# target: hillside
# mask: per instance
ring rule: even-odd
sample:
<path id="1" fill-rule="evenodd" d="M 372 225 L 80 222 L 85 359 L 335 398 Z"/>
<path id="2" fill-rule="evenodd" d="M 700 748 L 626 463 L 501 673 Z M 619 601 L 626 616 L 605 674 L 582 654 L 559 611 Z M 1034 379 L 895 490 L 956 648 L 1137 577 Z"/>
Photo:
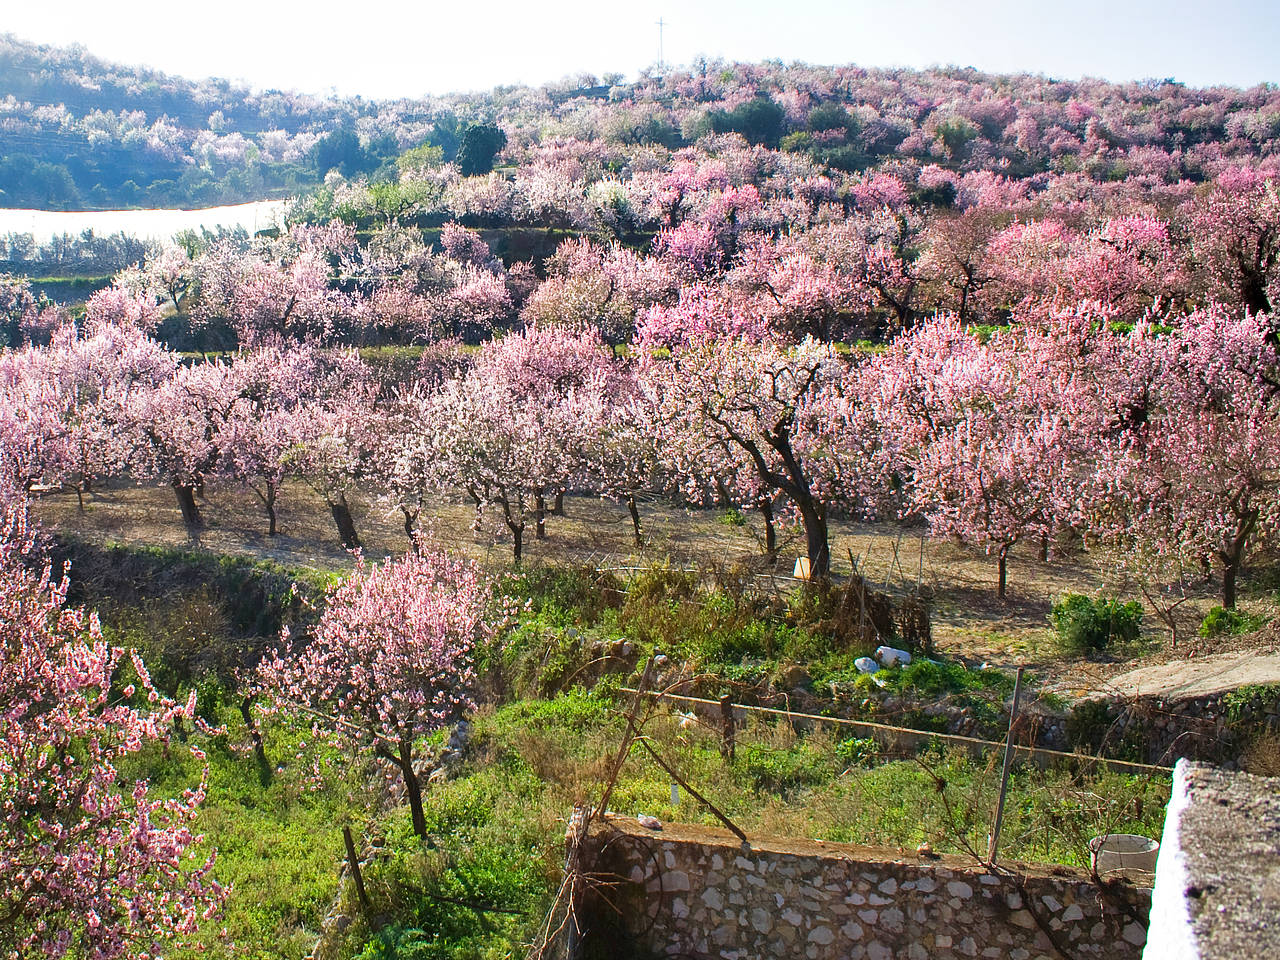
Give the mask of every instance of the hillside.
<path id="1" fill-rule="evenodd" d="M 1142 173 L 1168 181 L 1202 178 L 1220 160 L 1273 156 L 1280 141 L 1280 93 L 1271 87 L 1192 89 L 1168 79 L 1125 84 L 989 74 L 959 67 L 923 71 L 700 61 L 688 68 L 644 73 L 629 84 L 619 75 L 574 77 L 537 88 L 517 87 L 415 100 L 322 99 L 286 91 L 256 92 L 221 79 L 194 81 L 99 60 L 80 47 L 37 46 L 6 35 L 0 49 L 0 206 L 48 205 L 68 209 L 138 206 L 212 205 L 297 193 L 317 184 L 332 167 L 346 175 L 388 173 L 399 153 L 432 143 L 451 161 L 469 127 L 485 122 L 500 126 L 512 146 L 570 138 L 616 146 L 621 166 L 642 158 L 649 148 L 680 148 L 709 133 L 740 132 L 751 142 L 806 155 L 837 170 L 858 171 L 897 159 L 941 163 L 958 171 L 991 170 L 1015 177 L 1081 171 L 1099 182 Z"/>

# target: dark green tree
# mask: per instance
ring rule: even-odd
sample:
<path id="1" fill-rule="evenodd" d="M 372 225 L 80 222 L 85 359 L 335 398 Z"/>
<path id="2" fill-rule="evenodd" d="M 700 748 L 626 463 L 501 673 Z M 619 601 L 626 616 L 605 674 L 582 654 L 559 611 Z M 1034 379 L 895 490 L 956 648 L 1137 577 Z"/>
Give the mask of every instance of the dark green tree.
<path id="1" fill-rule="evenodd" d="M 493 169 L 494 158 L 505 147 L 507 140 L 505 133 L 498 127 L 487 124 L 477 124 L 468 127 L 462 136 L 457 155 L 457 161 L 462 175 L 468 176 L 487 174 Z"/>

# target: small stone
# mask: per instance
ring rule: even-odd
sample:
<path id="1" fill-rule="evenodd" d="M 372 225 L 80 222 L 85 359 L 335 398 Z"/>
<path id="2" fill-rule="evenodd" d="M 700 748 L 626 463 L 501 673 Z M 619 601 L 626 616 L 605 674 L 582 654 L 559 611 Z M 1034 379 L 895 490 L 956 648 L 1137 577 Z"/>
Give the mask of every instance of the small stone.
<path id="1" fill-rule="evenodd" d="M 1041 898 L 1043 904 L 1052 912 L 1056 913 L 1062 910 L 1062 904 L 1054 897 L 1047 895 Z"/>
<path id="2" fill-rule="evenodd" d="M 973 894 L 973 890 L 970 885 L 962 881 L 949 881 L 946 886 L 948 892 L 951 896 L 963 899 L 971 898 Z"/>
<path id="3" fill-rule="evenodd" d="M 895 878 L 890 877 L 878 885 L 877 889 L 883 894 L 891 896 L 897 892 L 898 884 Z"/>
<path id="4" fill-rule="evenodd" d="M 862 940 L 863 932 L 861 925 L 854 921 L 850 921 L 841 927 L 841 933 L 848 939 L 854 941 Z"/>
<path id="5" fill-rule="evenodd" d="M 723 909 L 724 905 L 724 898 L 720 891 L 713 887 L 705 890 L 700 898 L 706 906 L 712 910 L 719 911 Z"/>
<path id="6" fill-rule="evenodd" d="M 1135 946 L 1142 946 L 1146 943 L 1147 937 L 1147 931 L 1142 925 L 1136 922 L 1132 922 L 1126 926 L 1122 934 L 1123 939 L 1128 943 Z"/>
<path id="7" fill-rule="evenodd" d="M 773 929 L 773 922 L 772 915 L 767 911 L 761 908 L 756 908 L 751 911 L 750 918 L 751 925 L 758 933 L 767 934 Z"/>
<path id="8" fill-rule="evenodd" d="M 671 871 L 666 874 L 664 878 L 664 888 L 669 891 L 673 892 L 682 891 L 690 891 L 691 887 L 688 874 L 682 871 Z"/>
<path id="9" fill-rule="evenodd" d="M 872 941 L 867 947 L 867 954 L 868 960 L 892 960 L 892 952 L 889 947 L 878 941 Z"/>
<path id="10" fill-rule="evenodd" d="M 893 933 L 901 933 L 905 925 L 905 916 L 902 910 L 896 907 L 892 907 L 883 911 L 880 916 L 880 925 L 885 929 Z"/>
<path id="11" fill-rule="evenodd" d="M 1078 904 L 1071 904 L 1061 915 L 1062 922 L 1071 922 L 1083 919 L 1084 915 L 1083 911 Z"/>
<path id="12" fill-rule="evenodd" d="M 951 948 L 953 943 L 953 939 L 950 935 L 940 934 L 935 937 L 935 948 L 942 949 Z"/>
<path id="13" fill-rule="evenodd" d="M 803 918 L 801 914 L 795 910 L 789 908 L 781 913 L 780 918 L 787 923 L 798 928 L 801 925 Z"/>
<path id="14" fill-rule="evenodd" d="M 835 935 L 829 927 L 823 926 L 818 926 L 811 931 L 808 937 L 809 942 L 821 945 L 829 945 L 835 941 Z"/>

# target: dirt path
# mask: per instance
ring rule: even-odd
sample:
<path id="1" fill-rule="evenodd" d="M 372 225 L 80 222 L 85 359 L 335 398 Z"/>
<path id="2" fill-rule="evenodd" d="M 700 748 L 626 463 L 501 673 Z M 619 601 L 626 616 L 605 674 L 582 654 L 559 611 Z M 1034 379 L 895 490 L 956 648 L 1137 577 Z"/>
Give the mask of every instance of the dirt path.
<path id="1" fill-rule="evenodd" d="M 1134 669 L 1111 678 L 1100 692 L 1125 698 L 1144 696 L 1168 699 L 1200 697 L 1248 686 L 1280 684 L 1280 652 L 1264 653 L 1254 650 L 1247 650 L 1177 661 Z"/>
<path id="2" fill-rule="evenodd" d="M 1011 558 L 1008 601 L 997 599 L 995 560 L 978 550 L 922 535 L 922 529 L 887 523 L 869 524 L 836 521 L 831 524 L 833 573 L 846 576 L 853 562 L 873 587 L 902 595 L 923 588 L 934 597 L 933 630 L 938 652 L 1004 667 L 1028 665 L 1044 680 L 1064 680 L 1078 688 L 1089 674 L 1114 675 L 1125 668 L 1122 663 L 1091 663 L 1063 653 L 1047 624 L 1051 606 L 1064 592 L 1126 594 L 1122 584 L 1110 583 L 1104 559 L 1078 552 L 1041 561 L 1035 548 L 1017 545 Z M 210 487 L 200 505 L 208 525 L 196 541 L 183 528 L 173 495 L 167 488 L 116 482 L 89 495 L 82 512 L 73 493 L 48 493 L 39 499 L 36 512 L 45 523 L 91 540 L 197 549 L 267 558 L 286 564 L 333 570 L 349 567 L 353 559 L 339 546 L 329 511 L 315 493 L 299 483 L 286 483 L 279 500 L 280 536 L 265 537 L 265 520 L 257 501 L 242 489 Z M 718 510 L 685 510 L 660 501 L 641 505 L 646 545 L 634 547 L 630 520 L 624 506 L 591 496 L 566 496 L 565 515 L 547 518 L 548 539 L 535 540 L 531 523 L 525 541 L 526 561 L 610 567 L 669 563 L 725 570 L 737 566 L 765 574 L 761 548 L 763 531 L 758 514 L 730 515 Z M 474 530 L 475 510 L 469 503 L 440 501 L 424 520 L 426 540 L 470 555 L 492 570 L 509 567 L 511 550 L 507 531 L 490 515 Z M 351 504 L 367 556 L 376 558 L 405 551 L 407 544 L 399 512 L 377 501 L 354 497 Z M 1198 586 L 1180 611 L 1182 632 L 1189 636 L 1215 599 L 1213 586 Z M 780 562 L 772 572 L 786 585 L 797 554 L 804 549 L 800 530 L 784 525 L 780 530 Z M 1163 631 L 1149 615 L 1142 643 L 1125 656 L 1162 656 Z M 1275 610 L 1269 601 L 1245 599 L 1244 609 L 1270 615 Z"/>

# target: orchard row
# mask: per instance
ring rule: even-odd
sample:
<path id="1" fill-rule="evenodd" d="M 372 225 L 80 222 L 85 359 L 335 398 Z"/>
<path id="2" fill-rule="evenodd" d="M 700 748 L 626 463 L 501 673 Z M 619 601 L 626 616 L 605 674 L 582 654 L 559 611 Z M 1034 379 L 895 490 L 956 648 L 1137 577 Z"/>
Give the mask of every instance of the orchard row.
<path id="1" fill-rule="evenodd" d="M 325 498 L 346 547 L 360 544 L 348 503 L 357 488 L 400 509 L 411 542 L 426 504 L 461 495 L 506 527 L 518 562 L 528 524 L 542 538 L 551 502 L 565 491 L 586 491 L 627 503 L 641 539 L 640 499 L 654 495 L 762 511 L 774 551 L 774 514 L 789 514 L 803 525 L 813 571 L 829 569 L 828 518 L 926 518 L 935 533 L 957 536 L 997 554 L 1003 595 L 1006 557 L 1014 543 L 1069 537 L 1110 549 L 1145 583 L 1176 584 L 1184 572 L 1216 567 L 1222 576 L 1224 606 L 1234 605 L 1236 577 L 1251 550 L 1272 541 L 1280 515 L 1280 371 L 1270 317 L 1214 307 L 1164 316 L 1121 333 L 1108 328 L 1106 311 L 1087 304 L 1028 318 L 996 331 L 973 331 L 948 314 L 922 322 L 879 349 L 844 350 L 811 339 L 789 344 L 709 310 L 641 331 L 629 354 L 619 358 L 590 327 L 536 326 L 486 342 L 477 352 L 439 347 L 424 353 L 415 376 L 389 385 L 353 352 L 302 344 L 263 346 L 222 359 L 186 363 L 135 325 L 94 319 L 58 330 L 50 344 L 0 354 L 0 465 L 13 488 L 66 483 L 83 492 L 110 477 L 149 479 L 171 486 L 189 527 L 202 526 L 197 494 L 208 484 L 237 484 L 261 500 L 269 535 L 276 532 L 276 498 L 286 477 L 299 477 Z"/>

